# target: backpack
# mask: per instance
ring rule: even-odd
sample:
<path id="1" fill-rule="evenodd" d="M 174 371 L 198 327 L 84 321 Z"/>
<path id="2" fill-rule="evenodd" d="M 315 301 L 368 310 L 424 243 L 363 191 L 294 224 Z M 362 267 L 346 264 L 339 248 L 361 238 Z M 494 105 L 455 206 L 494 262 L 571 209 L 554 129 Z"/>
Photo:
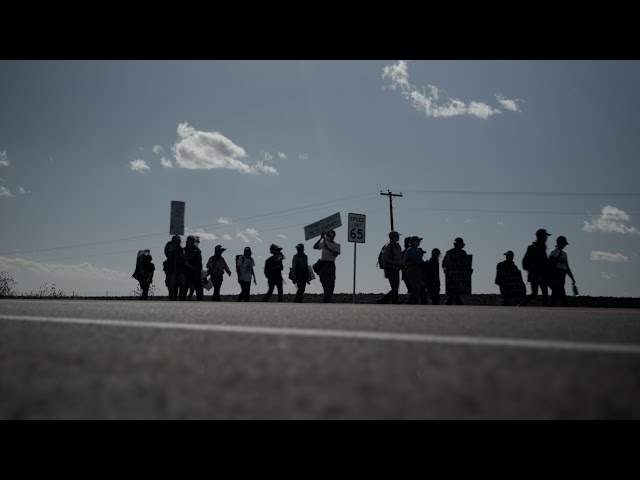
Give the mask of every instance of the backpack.
<path id="1" fill-rule="evenodd" d="M 390 244 L 388 243 L 384 245 L 379 253 L 378 257 L 378 261 L 376 265 L 379 266 L 380 269 L 384 269 L 385 267 L 385 265 L 383 263 L 383 259 L 385 248 Z"/>
<path id="2" fill-rule="evenodd" d="M 530 248 L 528 248 L 522 260 L 522 264 L 523 268 L 525 271 L 529 271 L 532 267 L 531 262 L 531 257 Z"/>

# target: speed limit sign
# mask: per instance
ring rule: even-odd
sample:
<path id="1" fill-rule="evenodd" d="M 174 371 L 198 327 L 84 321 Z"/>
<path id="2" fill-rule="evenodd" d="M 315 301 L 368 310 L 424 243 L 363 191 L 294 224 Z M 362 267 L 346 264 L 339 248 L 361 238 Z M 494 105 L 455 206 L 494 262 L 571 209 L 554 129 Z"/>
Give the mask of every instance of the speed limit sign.
<path id="1" fill-rule="evenodd" d="M 361 214 L 349 213 L 348 216 L 348 241 L 356 243 L 365 243 L 366 235 L 366 215 Z"/>

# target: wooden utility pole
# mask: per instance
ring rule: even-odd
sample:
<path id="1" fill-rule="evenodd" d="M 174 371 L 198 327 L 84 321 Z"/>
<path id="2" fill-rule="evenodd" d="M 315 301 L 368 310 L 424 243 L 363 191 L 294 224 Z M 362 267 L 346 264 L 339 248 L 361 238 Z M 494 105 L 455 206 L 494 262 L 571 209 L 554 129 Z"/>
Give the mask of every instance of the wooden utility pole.
<path id="1" fill-rule="evenodd" d="M 391 231 L 395 230 L 394 229 L 393 213 L 393 209 L 392 205 L 393 197 L 403 197 L 402 193 L 398 194 L 391 193 L 388 189 L 387 193 L 380 192 L 381 195 L 388 196 L 389 198 L 390 209 L 390 213 Z"/>

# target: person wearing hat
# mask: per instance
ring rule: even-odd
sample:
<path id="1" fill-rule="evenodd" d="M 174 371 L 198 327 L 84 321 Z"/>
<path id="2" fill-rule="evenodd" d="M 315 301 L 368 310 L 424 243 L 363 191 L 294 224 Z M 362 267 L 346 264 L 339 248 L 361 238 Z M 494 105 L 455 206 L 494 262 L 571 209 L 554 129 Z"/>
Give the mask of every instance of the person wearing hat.
<path id="1" fill-rule="evenodd" d="M 422 238 L 414 235 L 411 239 L 411 246 L 405 252 L 403 260 L 406 270 L 405 274 L 410 286 L 410 294 L 407 303 L 411 304 L 415 304 L 419 303 L 419 298 L 421 287 L 421 269 L 423 252 L 419 247 Z"/>
<path id="2" fill-rule="evenodd" d="M 155 266 L 152 262 L 153 259 L 150 253 L 150 250 L 146 249 L 147 250 L 140 250 L 137 255 L 136 269 L 132 277 L 138 280 L 142 294 L 141 295 L 140 300 L 147 300 L 150 287 L 153 281 L 153 277 L 155 269 Z"/>
<path id="3" fill-rule="evenodd" d="M 563 250 L 569 244 L 565 236 L 558 236 L 556 243 L 556 249 L 549 254 L 550 271 L 550 284 L 552 291 L 548 306 L 555 306 L 558 300 L 562 306 L 567 306 L 567 299 L 565 289 L 565 283 L 567 274 L 571 279 L 574 286 L 576 282 L 572 272 L 569 266 L 567 253 Z"/>
<path id="4" fill-rule="evenodd" d="M 236 270 L 238 274 L 238 280 L 241 287 L 241 292 L 237 300 L 239 302 L 243 301 L 248 302 L 250 301 L 250 297 L 251 279 L 253 278 L 254 285 L 257 285 L 257 283 L 254 270 L 255 264 L 250 247 L 246 246 L 244 250 L 244 254 L 241 256 L 237 256 L 236 265 Z"/>
<path id="5" fill-rule="evenodd" d="M 169 301 L 186 300 L 185 257 L 183 248 L 181 246 L 181 241 L 180 236 L 176 235 L 165 245 L 164 253 L 167 258 L 163 263 L 164 271 L 166 275 L 165 283 L 168 289 L 169 297 Z"/>
<path id="6" fill-rule="evenodd" d="M 319 261 L 319 275 L 324 294 L 323 299 L 323 303 L 330 303 L 331 301 L 335 286 L 336 272 L 335 261 L 340 252 L 340 245 L 335 240 L 336 233 L 333 229 L 327 232 L 323 232 L 320 239 L 315 243 L 313 248 L 321 251 L 321 257 Z"/>
<path id="7" fill-rule="evenodd" d="M 384 248 L 381 262 L 384 269 L 384 276 L 388 279 L 391 289 L 386 295 L 376 301 L 379 304 L 386 304 L 390 302 L 393 304 L 398 304 L 398 296 L 400 281 L 400 272 L 403 268 L 403 260 L 402 251 L 399 242 L 400 234 L 394 230 L 389 233 L 389 242 Z"/>
<path id="8" fill-rule="evenodd" d="M 522 280 L 522 274 L 514 262 L 514 252 L 510 250 L 503 254 L 506 258 L 503 262 L 497 263 L 496 272 L 495 284 L 499 286 L 503 299 L 503 306 L 509 306 L 513 305 L 514 297 L 521 295 L 526 295 L 526 287 Z"/>
<path id="9" fill-rule="evenodd" d="M 231 271 L 228 266 L 225 259 L 222 257 L 222 253 L 227 250 L 220 245 L 216 245 L 213 256 L 209 258 L 206 267 L 210 275 L 214 290 L 212 301 L 221 301 L 220 292 L 221 286 L 223 282 L 225 272 L 231 277 Z"/>
<path id="10" fill-rule="evenodd" d="M 291 271 L 291 279 L 297 287 L 296 297 L 295 298 L 294 303 L 302 303 L 307 284 L 310 284 L 310 280 L 308 258 L 304 251 L 304 245 L 301 243 L 296 246 L 297 252 L 293 257 Z"/>
<path id="11" fill-rule="evenodd" d="M 283 291 L 283 280 L 282 278 L 283 264 L 282 260 L 286 257 L 281 253 L 282 248 L 274 244 L 270 245 L 270 253 L 273 255 L 265 261 L 264 273 L 268 281 L 268 290 L 262 300 L 264 302 L 268 302 L 272 296 L 274 288 L 277 287 L 278 293 L 278 302 L 284 302 Z"/>
<path id="12" fill-rule="evenodd" d="M 529 245 L 522 261 L 523 269 L 528 272 L 528 281 L 531 286 L 531 292 L 519 306 L 526 306 L 536 299 L 538 294 L 538 286 L 541 292 L 543 305 L 548 305 L 549 264 L 547 254 L 547 239 L 551 234 L 544 229 L 540 229 L 536 231 L 536 241 Z"/>
<path id="13" fill-rule="evenodd" d="M 463 305 L 460 296 L 463 287 L 457 282 L 451 280 L 456 276 L 462 273 L 470 275 L 473 271 L 472 269 L 467 270 L 468 268 L 462 259 L 468 255 L 464 249 L 465 244 L 462 238 L 458 237 L 454 240 L 454 248 L 447 251 L 443 260 L 442 264 L 445 276 L 450 278 L 446 283 L 446 292 L 448 296 L 445 304 L 450 305 L 454 303 L 457 305 Z"/>
<path id="14" fill-rule="evenodd" d="M 433 248 L 431 254 L 431 258 L 424 264 L 422 274 L 422 282 L 427 292 L 427 296 L 423 300 L 424 304 L 428 304 L 427 297 L 430 297 L 433 305 L 440 305 L 440 290 L 441 286 L 440 281 L 440 268 L 439 259 L 441 252 L 438 248 Z"/>

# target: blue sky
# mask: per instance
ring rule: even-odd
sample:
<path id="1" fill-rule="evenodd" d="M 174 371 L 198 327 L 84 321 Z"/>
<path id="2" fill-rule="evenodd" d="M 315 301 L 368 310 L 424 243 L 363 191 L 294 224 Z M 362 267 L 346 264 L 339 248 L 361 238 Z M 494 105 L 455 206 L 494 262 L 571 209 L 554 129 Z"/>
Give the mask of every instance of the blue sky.
<path id="1" fill-rule="evenodd" d="M 506 250 L 514 250 L 518 264 L 538 227 L 551 231 L 550 247 L 558 235 L 566 235 L 570 244 L 566 251 L 582 294 L 640 297 L 640 200 L 638 182 L 640 175 L 640 62 L 630 61 L 380 61 L 0 61 L 0 269 L 11 272 L 21 292 L 37 291 L 44 283 L 83 294 L 128 294 L 137 284 L 130 278 L 137 250 L 150 247 L 160 271 L 156 278 L 158 292 L 166 292 L 161 268 L 163 247 L 168 239 L 170 201 L 185 200 L 187 230 L 201 235 L 205 258 L 221 243 L 229 260 L 249 244 L 260 267 L 256 292 L 266 291 L 266 280 L 260 271 L 272 242 L 283 246 L 288 260 L 295 252 L 294 245 L 304 240 L 303 226 L 339 211 L 345 224 L 349 212 L 367 214 L 367 244 L 358 245 L 358 292 L 384 292 L 389 287 L 375 263 L 389 231 L 389 205 L 379 190 L 403 192 L 394 202 L 395 229 L 404 235 L 420 235 L 425 249 L 451 249 L 454 237 L 464 237 L 467 252 L 474 255 L 473 293 L 495 293 L 495 268 Z M 337 263 L 337 292 L 352 292 L 353 252 L 344 227 L 337 230 L 343 253 Z M 223 284 L 222 294 L 238 293 L 239 287 L 231 278 Z M 312 260 L 318 257 L 310 241 L 304 243 Z M 321 292 L 320 282 L 314 282 L 309 292 Z"/>

